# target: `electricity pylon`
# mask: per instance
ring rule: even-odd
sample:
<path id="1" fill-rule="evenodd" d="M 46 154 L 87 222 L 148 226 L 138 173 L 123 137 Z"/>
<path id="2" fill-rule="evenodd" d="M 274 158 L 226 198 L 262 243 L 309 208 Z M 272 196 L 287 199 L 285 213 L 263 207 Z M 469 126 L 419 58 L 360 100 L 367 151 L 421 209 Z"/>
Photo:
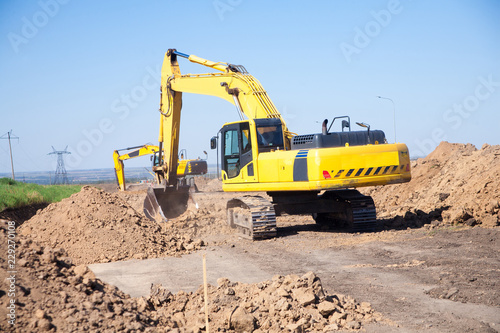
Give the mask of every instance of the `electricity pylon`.
<path id="1" fill-rule="evenodd" d="M 67 173 L 64 164 L 63 154 L 69 154 L 71 153 L 67 151 L 68 146 L 66 146 L 65 150 L 61 151 L 57 151 L 52 145 L 53 152 L 52 152 L 47 155 L 57 154 L 57 166 L 54 179 L 52 185 L 65 184 L 69 184 L 68 178 L 67 177 Z"/>

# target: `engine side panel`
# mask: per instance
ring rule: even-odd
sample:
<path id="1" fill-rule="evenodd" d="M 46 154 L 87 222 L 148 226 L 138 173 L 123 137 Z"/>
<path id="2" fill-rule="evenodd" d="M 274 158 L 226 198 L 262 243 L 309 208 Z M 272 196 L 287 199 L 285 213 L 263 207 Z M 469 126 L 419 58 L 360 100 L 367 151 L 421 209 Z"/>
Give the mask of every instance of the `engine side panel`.
<path id="1" fill-rule="evenodd" d="M 277 151 L 259 154 L 257 158 L 257 170 L 259 177 L 259 183 L 236 182 L 223 184 L 224 191 L 303 191 L 337 189 L 390 184 L 407 182 L 411 179 L 410 166 L 410 159 L 407 146 L 403 144 L 381 144 L 379 145 L 370 145 L 281 151 Z"/>

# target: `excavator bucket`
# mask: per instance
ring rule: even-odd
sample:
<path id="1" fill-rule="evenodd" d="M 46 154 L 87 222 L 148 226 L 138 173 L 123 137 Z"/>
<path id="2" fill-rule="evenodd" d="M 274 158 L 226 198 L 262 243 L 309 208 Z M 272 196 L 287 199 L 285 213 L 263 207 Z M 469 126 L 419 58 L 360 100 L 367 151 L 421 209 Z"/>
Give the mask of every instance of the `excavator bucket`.
<path id="1" fill-rule="evenodd" d="M 170 218 L 178 217 L 188 209 L 188 203 L 193 200 L 190 195 L 189 186 L 168 187 L 158 186 L 150 186 L 147 191 L 147 195 L 144 202 L 144 213 L 150 220 L 167 222 L 166 221 Z"/>

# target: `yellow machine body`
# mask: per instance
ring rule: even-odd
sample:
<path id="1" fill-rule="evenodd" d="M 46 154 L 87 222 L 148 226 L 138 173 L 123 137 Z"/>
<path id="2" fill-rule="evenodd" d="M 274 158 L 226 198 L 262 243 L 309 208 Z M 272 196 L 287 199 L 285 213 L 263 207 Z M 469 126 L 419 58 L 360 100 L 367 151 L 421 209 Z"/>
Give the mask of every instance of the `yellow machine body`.
<path id="1" fill-rule="evenodd" d="M 365 186 L 384 185 L 407 182 L 411 179 L 410 158 L 407 146 L 402 143 L 387 143 L 384 132 L 378 130 L 370 131 L 369 125 L 362 123 L 357 125 L 365 127 L 366 131 L 351 131 L 350 122 L 346 122 L 350 132 L 344 132 L 344 120 L 342 124 L 342 132 L 328 132 L 326 119 L 321 134 L 297 135 L 289 130 L 284 120 L 260 83 L 241 66 L 211 61 L 169 49 L 165 56 L 162 68 L 161 86 L 159 152 L 162 163 L 155 171 L 164 188 L 171 192 L 182 191 L 177 183 L 178 152 L 182 99 L 182 93 L 205 94 L 221 98 L 235 105 L 242 121 L 224 124 L 218 137 L 212 138 L 211 148 L 220 147 L 221 176 L 224 191 L 244 192 L 265 191 L 273 198 L 272 206 L 266 206 L 262 198 L 255 199 L 241 198 L 228 201 L 228 223 L 248 231 L 249 237 L 274 237 L 276 233 L 274 213 L 313 214 L 317 222 L 328 220 L 346 211 L 348 220 L 363 228 L 374 225 L 375 215 L 373 200 L 352 189 Z M 190 61 L 220 71 L 215 73 L 193 74 L 181 74 L 177 57 L 186 58 Z M 252 210 L 252 214 L 243 216 L 238 212 L 237 207 Z M 264 216 L 260 222 L 255 216 Z M 159 188 L 154 195 L 160 195 Z"/>
<path id="2" fill-rule="evenodd" d="M 178 163 L 177 172 L 177 177 L 181 177 L 198 175 L 202 175 L 207 173 L 207 163 L 205 160 L 197 159 L 187 159 L 183 160 L 179 159 Z"/>
<path id="3" fill-rule="evenodd" d="M 177 176 L 182 176 L 188 173 L 189 173 L 190 170 L 188 168 L 188 161 L 186 160 L 179 160 L 177 170 Z"/>
<path id="4" fill-rule="evenodd" d="M 244 166 L 236 177 L 229 178 L 226 171 L 222 169 L 223 191 L 318 191 L 343 188 L 354 188 L 367 186 L 384 185 L 407 182 L 411 179 L 410 164 L 408 149 L 405 144 L 393 144 L 325 148 L 302 150 L 276 151 L 259 153 L 252 162 Z M 303 163 L 304 159 L 307 167 L 297 170 L 295 166 L 298 161 Z M 248 168 L 249 164 L 254 164 L 254 176 L 249 176 Z"/>

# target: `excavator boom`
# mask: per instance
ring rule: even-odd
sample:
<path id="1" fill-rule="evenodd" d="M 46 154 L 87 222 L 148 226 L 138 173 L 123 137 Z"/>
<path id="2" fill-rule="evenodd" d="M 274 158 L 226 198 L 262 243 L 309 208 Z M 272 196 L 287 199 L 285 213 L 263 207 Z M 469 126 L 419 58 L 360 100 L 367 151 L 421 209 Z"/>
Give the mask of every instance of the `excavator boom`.
<path id="1" fill-rule="evenodd" d="M 178 163 L 178 154 L 180 134 L 180 121 L 183 92 L 210 95 L 225 99 L 236 106 L 240 113 L 240 117 L 257 118 L 277 118 L 282 124 L 285 134 L 286 146 L 290 147 L 290 141 L 293 134 L 289 132 L 283 119 L 263 88 L 257 80 L 247 73 L 243 67 L 220 62 L 213 62 L 193 55 L 189 55 L 179 52 L 174 49 L 170 49 L 166 52 L 162 67 L 161 82 L 160 113 L 159 150 L 161 165 L 154 168 L 159 185 L 155 186 L 154 191 L 158 203 L 163 202 L 163 207 L 155 207 L 156 212 L 161 208 L 165 214 L 167 210 L 178 211 L 177 206 L 180 201 L 171 199 L 178 192 L 183 199 L 186 191 L 184 184 L 179 184 L 176 170 Z M 186 58 L 195 63 L 220 71 L 222 73 L 191 74 L 183 75 L 179 70 L 178 57 Z M 176 202 L 175 207 L 168 207 L 168 202 Z M 153 200 L 149 200 L 152 205 L 156 205 Z M 167 199 L 161 198 L 163 196 L 171 198 Z"/>

